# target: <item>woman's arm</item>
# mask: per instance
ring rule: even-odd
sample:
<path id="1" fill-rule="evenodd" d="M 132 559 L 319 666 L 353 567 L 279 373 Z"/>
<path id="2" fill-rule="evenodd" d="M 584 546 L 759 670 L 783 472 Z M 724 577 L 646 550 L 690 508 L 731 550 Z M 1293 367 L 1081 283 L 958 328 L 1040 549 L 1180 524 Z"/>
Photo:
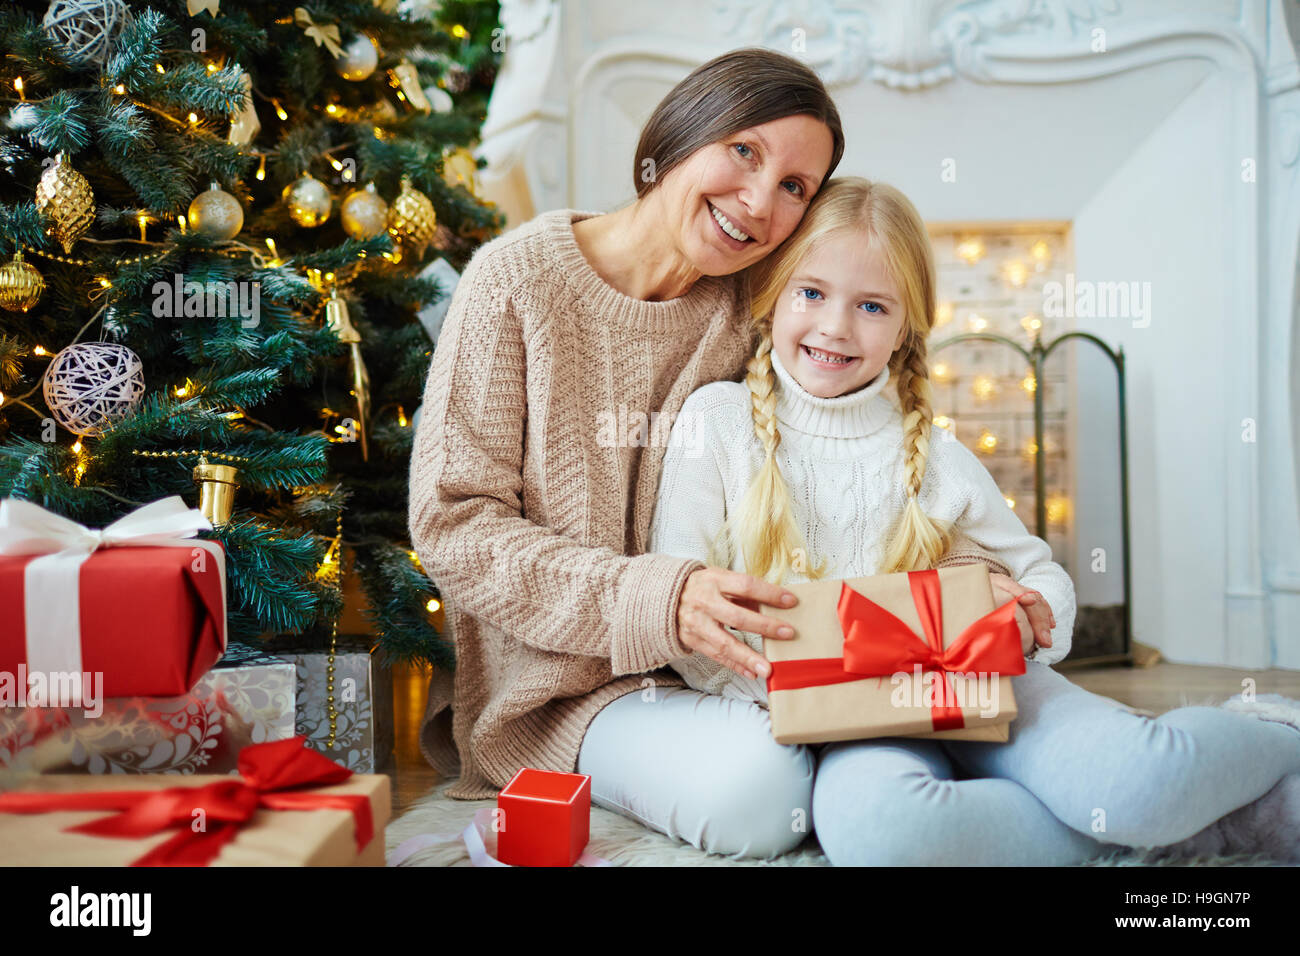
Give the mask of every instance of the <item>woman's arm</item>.
<path id="1" fill-rule="evenodd" d="M 523 331 L 503 279 L 479 253 L 467 266 L 447 314 L 429 372 L 411 461 L 409 522 L 412 545 L 428 574 L 453 605 L 531 646 L 550 651 L 609 658 L 614 676 L 650 671 L 687 652 L 677 637 L 677 610 L 686 577 L 703 563 L 651 554 L 629 557 L 605 547 L 590 547 L 522 517 L 523 457 L 527 403 Z"/>

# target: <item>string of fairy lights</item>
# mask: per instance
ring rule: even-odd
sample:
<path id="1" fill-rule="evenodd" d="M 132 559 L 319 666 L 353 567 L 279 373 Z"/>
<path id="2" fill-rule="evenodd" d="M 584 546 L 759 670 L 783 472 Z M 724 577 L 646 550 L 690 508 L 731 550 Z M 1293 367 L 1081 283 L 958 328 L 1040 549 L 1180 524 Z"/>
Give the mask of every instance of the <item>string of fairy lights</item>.
<path id="1" fill-rule="evenodd" d="M 1013 293 L 1026 288 L 1036 274 L 1042 273 L 1052 262 L 1052 245 L 1044 239 L 1038 237 L 1007 258 L 990 267 L 987 278 Z M 968 393 L 977 409 L 1002 397 L 1004 387 L 998 376 L 980 370 L 968 375 L 952 359 L 933 357 L 930 363 L 930 377 L 938 385 L 948 386 L 969 378 Z M 952 237 L 952 253 L 968 267 L 975 267 L 990 255 L 986 237 L 965 231 Z M 1005 442 L 993 427 L 982 426 L 972 442 L 975 452 L 987 457 L 997 454 Z M 984 333 L 996 328 L 995 322 L 979 308 L 963 309 L 960 331 L 972 333 Z M 1068 522 L 1071 510 L 1069 495 L 1053 494 L 1046 497 L 1047 518 L 1050 524 L 1059 526 Z M 1029 310 L 1020 316 L 1017 325 L 1032 345 L 1041 337 L 1044 326 L 1043 317 Z M 940 300 L 936 305 L 935 330 L 954 324 L 958 309 L 953 302 Z M 1039 386 L 1033 369 L 1028 367 L 1014 385 L 1031 400 Z M 1019 455 L 1032 461 L 1039 451 L 1032 434 L 1020 446 Z M 952 414 L 941 413 L 934 416 L 934 424 L 955 433 L 956 424 Z M 1051 436 L 1044 436 L 1045 452 L 1051 454 L 1057 449 Z M 1005 502 L 1014 510 L 1018 503 L 1014 496 L 1006 495 Z"/>

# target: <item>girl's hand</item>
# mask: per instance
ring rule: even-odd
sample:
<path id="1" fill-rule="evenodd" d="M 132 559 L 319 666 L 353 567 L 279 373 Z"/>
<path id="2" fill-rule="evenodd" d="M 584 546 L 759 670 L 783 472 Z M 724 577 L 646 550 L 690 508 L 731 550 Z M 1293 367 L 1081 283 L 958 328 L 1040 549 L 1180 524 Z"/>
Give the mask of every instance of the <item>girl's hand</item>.
<path id="1" fill-rule="evenodd" d="M 1056 625 L 1055 617 L 1046 600 L 1039 592 L 1025 588 L 1006 575 L 990 572 L 990 580 L 994 590 L 995 605 L 1000 606 L 1013 598 L 1017 599 L 1016 617 L 1021 629 L 1022 647 L 1026 656 L 1034 650 L 1035 643 L 1044 647 L 1053 646 L 1050 632 Z"/>
<path id="2" fill-rule="evenodd" d="M 791 607 L 798 602 L 794 595 L 779 586 L 747 574 L 717 567 L 705 567 L 688 574 L 679 602 L 677 617 L 679 641 L 689 650 L 698 652 L 749 678 L 765 679 L 770 672 L 770 663 L 746 644 L 723 629 L 727 625 L 765 637 L 793 638 L 793 629 L 782 621 L 757 613 L 758 602 L 774 606 Z"/>

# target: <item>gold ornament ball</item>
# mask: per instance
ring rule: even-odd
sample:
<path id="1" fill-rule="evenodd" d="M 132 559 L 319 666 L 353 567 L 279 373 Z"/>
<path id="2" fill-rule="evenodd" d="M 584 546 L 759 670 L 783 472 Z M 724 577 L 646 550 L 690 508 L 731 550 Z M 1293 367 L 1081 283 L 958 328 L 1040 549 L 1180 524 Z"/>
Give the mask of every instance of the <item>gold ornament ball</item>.
<path id="1" fill-rule="evenodd" d="M 408 178 L 403 177 L 400 193 L 391 204 L 388 217 L 388 231 L 397 241 L 415 246 L 419 255 L 433 237 L 437 227 L 436 211 L 429 198 L 412 187 Z"/>
<path id="2" fill-rule="evenodd" d="M 45 287 L 44 279 L 36 268 L 24 260 L 21 252 L 15 252 L 12 260 L 0 267 L 0 306 L 10 311 L 26 312 L 36 304 Z"/>
<path id="3" fill-rule="evenodd" d="M 244 217 L 241 205 L 234 196 L 220 188 L 219 184 L 213 182 L 209 189 L 196 196 L 189 206 L 187 216 L 190 227 L 208 237 L 220 240 L 229 240 L 239 233 L 242 228 Z"/>
<path id="4" fill-rule="evenodd" d="M 334 66 L 338 74 L 344 79 L 355 82 L 365 80 L 373 74 L 378 64 L 378 51 L 373 40 L 367 34 L 360 34 L 345 47 L 341 56 L 334 60 Z"/>
<path id="5" fill-rule="evenodd" d="M 45 171 L 37 185 L 35 203 L 37 209 L 53 221 L 47 230 L 63 247 L 65 255 L 70 253 L 73 245 L 89 228 L 94 218 L 94 196 L 88 180 L 72 167 L 63 153 L 58 153 L 57 162 Z"/>
<path id="6" fill-rule="evenodd" d="M 303 227 L 317 227 L 329 219 L 332 205 L 332 198 L 326 186 L 308 173 L 304 173 L 300 178 L 285 188 L 282 197 L 294 222 Z"/>
<path id="7" fill-rule="evenodd" d="M 388 205 L 377 192 L 372 182 L 363 189 L 355 190 L 346 197 L 341 206 L 342 225 L 347 234 L 354 239 L 363 241 L 379 236 L 385 231 L 389 209 Z"/>
<path id="8" fill-rule="evenodd" d="M 478 189 L 477 175 L 478 171 L 477 162 L 472 153 L 464 147 L 458 147 L 445 155 L 443 161 L 443 172 L 444 180 L 452 189 L 461 184 L 473 195 L 477 195 Z"/>

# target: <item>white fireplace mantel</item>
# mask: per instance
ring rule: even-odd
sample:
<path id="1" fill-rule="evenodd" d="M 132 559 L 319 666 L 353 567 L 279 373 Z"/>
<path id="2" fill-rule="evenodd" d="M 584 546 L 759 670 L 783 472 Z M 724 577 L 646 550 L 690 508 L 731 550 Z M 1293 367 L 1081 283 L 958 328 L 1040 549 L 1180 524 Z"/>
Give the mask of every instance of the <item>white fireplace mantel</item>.
<path id="1" fill-rule="evenodd" d="M 1296 270 L 1300 255 L 1300 0 L 663 0 L 613 4 L 596 0 L 502 0 L 502 18 L 510 43 L 483 131 L 486 193 L 504 207 L 512 225 L 550 208 L 612 209 L 633 199 L 632 154 L 639 128 L 663 94 L 693 67 L 727 49 L 760 44 L 795 55 L 816 68 L 836 98 L 848 144 L 838 174 L 881 179 L 903 188 L 930 222 L 1069 221 L 1079 280 L 1151 282 L 1152 318 L 1144 328 L 1120 319 L 1079 320 L 1076 326 L 1125 349 L 1127 359 L 1134 636 L 1178 662 L 1300 669 L 1300 292 Z"/>

